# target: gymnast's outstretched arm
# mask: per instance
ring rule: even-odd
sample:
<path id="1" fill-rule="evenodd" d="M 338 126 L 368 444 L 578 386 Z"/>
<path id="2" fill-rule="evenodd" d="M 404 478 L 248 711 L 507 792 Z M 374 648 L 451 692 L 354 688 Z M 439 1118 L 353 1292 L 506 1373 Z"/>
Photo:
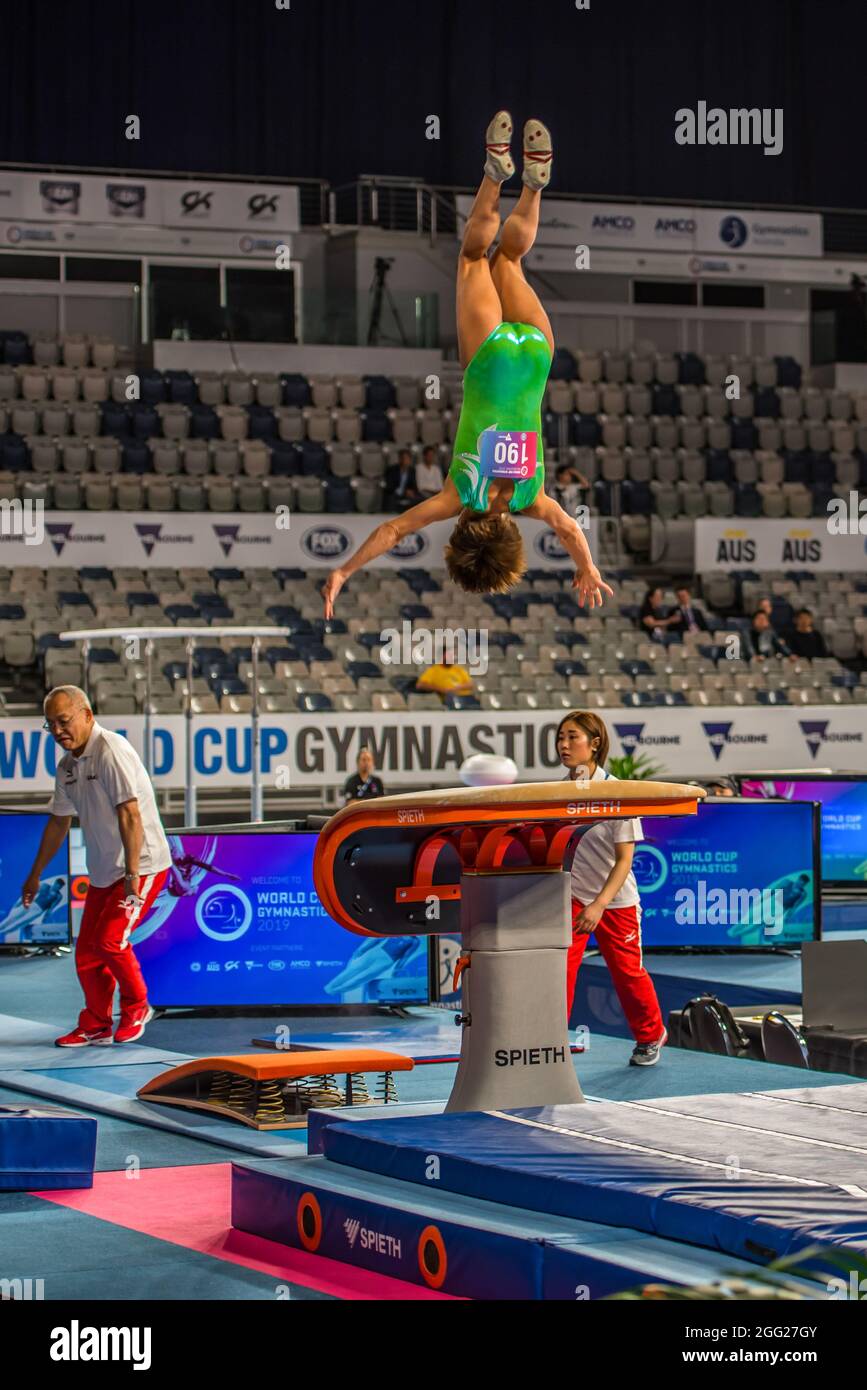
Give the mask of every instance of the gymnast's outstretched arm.
<path id="1" fill-rule="evenodd" d="M 602 591 L 613 597 L 613 590 L 604 582 L 593 560 L 585 535 L 576 521 L 566 513 L 558 502 L 542 493 L 530 507 L 526 508 L 523 514 L 534 518 L 551 527 L 575 563 L 576 571 L 571 588 L 578 590 L 578 600 L 582 607 L 586 604 L 591 608 L 603 605 Z"/>
<path id="2" fill-rule="evenodd" d="M 332 571 L 322 591 L 325 602 L 325 619 L 333 618 L 335 601 L 346 581 L 352 574 L 372 560 L 394 548 L 404 537 L 420 530 L 433 522 L 452 518 L 463 510 L 463 505 L 453 481 L 447 479 L 442 490 L 437 494 L 378 526 L 350 559 Z"/>

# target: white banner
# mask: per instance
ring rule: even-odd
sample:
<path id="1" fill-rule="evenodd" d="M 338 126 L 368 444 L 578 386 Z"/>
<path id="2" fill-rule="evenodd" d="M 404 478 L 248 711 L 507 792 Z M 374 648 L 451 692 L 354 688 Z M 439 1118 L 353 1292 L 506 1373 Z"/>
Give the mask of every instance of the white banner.
<path id="1" fill-rule="evenodd" d="M 557 726 L 565 711 L 443 712 L 414 711 L 404 715 L 358 712 L 263 716 L 260 726 L 263 784 L 285 788 L 288 805 L 293 790 L 339 786 L 354 771 L 359 748 L 369 745 L 388 791 L 403 786 L 456 786 L 461 762 L 474 753 L 496 753 L 514 758 L 522 781 L 557 780 L 563 772 L 553 747 Z M 611 734 L 611 754 L 643 753 L 659 766 L 661 779 L 726 773 L 783 770 L 813 766 L 867 773 L 867 733 L 862 707 L 828 706 L 803 709 L 685 708 L 601 711 Z M 201 715 L 194 720 L 192 780 L 198 788 L 251 786 L 251 731 L 248 717 Z M 5 793 L 51 791 L 58 748 L 37 719 L 0 719 L 0 779 Z M 185 760 L 185 719 L 181 716 L 157 716 L 152 723 L 154 785 L 180 789 L 189 781 Z M 99 722 L 126 735 L 142 754 L 144 717 L 104 716 Z"/>
<path id="2" fill-rule="evenodd" d="M 344 514 L 326 515 L 297 513 L 283 519 L 272 513 L 43 512 L 43 538 L 38 544 L 23 533 L 9 534 L 16 513 L 0 511 L 0 566 L 70 567 L 95 566 L 187 567 L 196 566 L 254 568 L 270 567 L 332 568 L 351 555 L 381 521 L 394 518 L 372 515 Z M 407 537 L 396 549 L 372 562 L 376 568 L 443 568 L 443 550 L 455 522 L 434 523 L 421 533 Z M 564 570 L 573 564 L 552 530 L 520 515 L 516 518 L 523 534 L 530 568 Z M 586 534 L 592 552 L 598 553 L 595 522 L 591 521 Z M 28 518 L 27 529 L 36 532 L 37 515 Z"/>
<path id="3" fill-rule="evenodd" d="M 147 256 L 220 257 L 264 259 L 276 264 L 277 247 L 287 247 L 291 258 L 292 242 L 290 234 L 243 233 L 197 227 L 193 228 L 152 227 L 141 223 L 125 222 L 114 224 L 25 223 L 0 221 L 0 246 L 28 250 L 55 250 L 59 253 L 94 252 L 108 254 Z"/>
<path id="4" fill-rule="evenodd" d="M 300 228 L 298 187 L 290 185 L 260 184 L 214 180 L 190 180 L 87 175 L 58 176 L 35 173 L 13 173 L 0 170 L 0 218 L 12 221 L 62 223 L 145 224 L 152 227 L 208 228 L 238 231 L 296 231 Z"/>
<path id="5" fill-rule="evenodd" d="M 821 215 L 767 211 L 619 204 L 559 199 L 545 195 L 536 245 L 639 250 L 688 251 L 693 253 L 822 257 L 823 251 Z M 458 212 L 466 218 L 473 203 L 473 196 L 459 195 L 456 199 Z M 502 217 L 508 216 L 514 200 L 502 198 Z"/>
<path id="6" fill-rule="evenodd" d="M 829 518 L 799 520 L 732 520 L 700 519 L 695 522 L 695 573 L 748 569 L 776 571 L 805 568 L 820 572 L 863 572 L 867 566 L 867 534 L 835 534 L 829 530 Z"/>

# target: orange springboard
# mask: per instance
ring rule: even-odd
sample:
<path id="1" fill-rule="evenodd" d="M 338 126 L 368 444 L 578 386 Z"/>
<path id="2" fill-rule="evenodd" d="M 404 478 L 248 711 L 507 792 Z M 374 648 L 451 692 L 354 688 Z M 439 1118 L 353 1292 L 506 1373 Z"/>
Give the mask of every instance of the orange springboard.
<path id="1" fill-rule="evenodd" d="M 315 1075 L 352 1074 L 368 1071 L 409 1071 L 415 1066 L 412 1059 L 402 1055 L 374 1049 L 357 1048 L 296 1052 L 292 1051 L 199 1058 L 172 1068 L 147 1082 L 137 1092 L 138 1096 L 160 1091 L 169 1083 L 174 1084 L 186 1078 L 211 1072 L 227 1072 L 254 1080 L 293 1079 Z"/>

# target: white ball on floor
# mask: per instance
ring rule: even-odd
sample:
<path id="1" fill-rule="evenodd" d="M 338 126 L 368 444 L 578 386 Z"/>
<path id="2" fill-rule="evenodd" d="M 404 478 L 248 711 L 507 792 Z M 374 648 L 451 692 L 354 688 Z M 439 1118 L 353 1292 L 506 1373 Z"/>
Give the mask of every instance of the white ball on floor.
<path id="1" fill-rule="evenodd" d="M 465 786 L 475 787 L 496 786 L 514 784 L 518 778 L 518 768 L 512 759 L 504 756 L 484 754 L 476 754 L 465 760 L 460 769 L 460 779 Z"/>

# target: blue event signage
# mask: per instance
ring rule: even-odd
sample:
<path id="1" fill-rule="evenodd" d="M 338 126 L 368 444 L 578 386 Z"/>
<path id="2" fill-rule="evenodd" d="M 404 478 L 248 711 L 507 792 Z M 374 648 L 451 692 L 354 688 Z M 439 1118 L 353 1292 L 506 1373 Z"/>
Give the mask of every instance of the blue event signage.
<path id="1" fill-rule="evenodd" d="M 508 431 L 486 430 L 480 435 L 480 461 L 482 476 L 520 481 L 534 476 L 537 464 L 537 434 L 532 431 Z"/>
<path id="2" fill-rule="evenodd" d="M 867 778 L 853 778 L 836 780 L 832 778 L 812 780 L 777 779 L 773 780 L 745 779 L 741 780 L 741 795 L 766 799 L 778 798 L 790 801 L 818 801 L 821 805 L 822 879 L 828 883 L 867 884 Z"/>
<path id="3" fill-rule="evenodd" d="M 244 832 L 168 836 L 173 860 L 167 882 L 152 910 L 131 936 L 154 1006 L 311 1005 L 350 1003 L 427 1003 L 429 996 L 427 937 L 359 938 L 335 923 L 319 902 L 311 877 L 316 835 Z"/>
<path id="4" fill-rule="evenodd" d="M 21 898 L 22 884 L 36 855 L 47 820 L 44 814 L 9 813 L 0 815 L 0 947 L 26 943 L 67 943 L 70 939 L 69 877 L 69 857 L 68 840 L 59 848 L 41 873 L 39 887 L 31 903 L 25 908 Z"/>
<path id="5" fill-rule="evenodd" d="M 633 866 L 641 901 L 642 940 L 644 948 L 789 946 L 814 936 L 814 895 L 819 889 L 814 880 L 813 806 L 810 802 L 774 803 L 715 802 L 701 804 L 696 817 L 644 819 L 644 840 L 635 846 Z"/>

